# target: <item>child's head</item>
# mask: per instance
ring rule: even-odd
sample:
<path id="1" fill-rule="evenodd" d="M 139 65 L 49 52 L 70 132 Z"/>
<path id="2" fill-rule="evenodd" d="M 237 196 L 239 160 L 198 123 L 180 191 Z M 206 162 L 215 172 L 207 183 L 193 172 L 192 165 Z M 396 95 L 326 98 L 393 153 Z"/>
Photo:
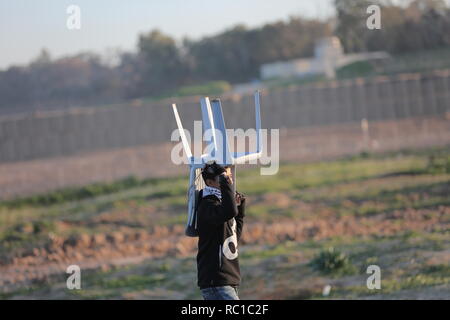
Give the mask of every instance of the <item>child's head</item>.
<path id="1" fill-rule="evenodd" d="M 218 164 L 214 161 L 215 162 L 205 164 L 204 168 L 202 170 L 202 176 L 204 181 L 207 186 L 219 188 L 220 187 L 218 178 L 218 176 L 225 172 L 231 179 L 231 168 L 227 166 L 222 166 Z"/>

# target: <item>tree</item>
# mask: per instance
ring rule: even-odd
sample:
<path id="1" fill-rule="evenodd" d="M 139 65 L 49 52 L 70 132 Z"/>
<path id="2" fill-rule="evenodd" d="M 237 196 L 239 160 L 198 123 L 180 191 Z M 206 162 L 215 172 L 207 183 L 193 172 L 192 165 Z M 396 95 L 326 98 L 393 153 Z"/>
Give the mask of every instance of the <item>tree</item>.
<path id="1" fill-rule="evenodd" d="M 186 71 L 181 58 L 179 49 L 176 44 L 174 39 L 169 36 L 164 34 L 158 30 L 153 30 L 152 32 L 139 36 L 138 47 L 138 60 L 137 64 L 143 68 L 140 72 L 140 78 L 138 82 L 139 91 L 143 94 L 160 94 L 160 93 L 176 87 L 183 83 Z"/>
<path id="2" fill-rule="evenodd" d="M 384 50 L 393 53 L 400 53 L 441 47 L 450 45 L 450 11 L 444 0 L 419 0 L 409 1 L 403 7 L 389 0 L 368 1 L 364 0 L 335 0 L 338 22 L 336 34 L 341 40 L 347 52 L 372 51 Z M 366 10 L 369 4 L 378 4 L 382 9 L 382 29 L 374 31 L 368 30 L 365 25 L 367 17 Z"/>
<path id="3" fill-rule="evenodd" d="M 187 50 L 194 62 L 195 79 L 210 80 L 226 80 L 233 83 L 248 81 L 259 77 L 259 69 L 262 64 L 305 57 L 313 56 L 315 41 L 320 38 L 331 35 L 330 23 L 316 20 L 310 20 L 292 16 L 287 22 L 278 22 L 266 25 L 260 28 L 249 29 L 242 25 L 237 26 L 213 37 L 204 38 L 197 42 L 191 41 L 187 43 Z"/>
<path id="4" fill-rule="evenodd" d="M 340 39 L 346 52 L 358 52 L 367 50 L 366 42 L 369 30 L 367 29 L 366 22 L 368 16 L 366 10 L 370 5 L 381 4 L 377 1 L 361 0 L 335 0 L 335 7 L 336 9 L 338 22 L 336 30 L 336 34 Z"/>

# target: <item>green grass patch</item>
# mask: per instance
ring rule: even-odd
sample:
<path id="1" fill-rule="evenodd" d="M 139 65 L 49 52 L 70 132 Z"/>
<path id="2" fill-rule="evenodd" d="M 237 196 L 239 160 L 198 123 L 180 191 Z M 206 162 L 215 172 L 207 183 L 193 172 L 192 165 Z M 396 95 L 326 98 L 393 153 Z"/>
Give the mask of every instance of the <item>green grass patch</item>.
<path id="1" fill-rule="evenodd" d="M 149 102 L 167 99 L 176 97 L 197 96 L 217 96 L 227 92 L 231 90 L 232 86 L 227 81 L 220 80 L 216 81 L 211 81 L 206 83 L 194 85 L 180 87 L 175 90 L 162 93 L 162 94 L 148 97 L 140 98 L 145 102 Z"/>
<path id="2" fill-rule="evenodd" d="M 340 68 L 336 71 L 336 74 L 338 79 L 342 79 L 360 77 L 366 77 L 371 75 L 374 74 L 375 70 L 372 64 L 368 61 L 358 61 L 360 62 L 355 62 Z"/>
<path id="3" fill-rule="evenodd" d="M 328 247 L 330 248 L 325 249 L 320 252 L 310 261 L 309 266 L 314 270 L 327 275 L 346 275 L 355 273 L 357 269 L 355 267 L 352 263 L 347 255 L 333 247 Z"/>
<path id="4" fill-rule="evenodd" d="M 94 281 L 93 285 L 98 286 L 104 289 L 124 289 L 131 290 L 144 289 L 148 288 L 149 289 L 153 286 L 158 285 L 165 281 L 166 279 L 165 275 L 161 274 L 147 275 L 138 275 L 132 274 L 123 277 L 104 279 L 106 278 L 98 278 Z"/>
<path id="5" fill-rule="evenodd" d="M 26 206 L 47 206 L 71 201 L 84 200 L 82 199 L 93 198 L 102 195 L 114 193 L 134 187 L 138 187 L 156 183 L 157 179 L 150 179 L 140 180 L 135 177 L 129 177 L 113 183 L 96 183 L 82 187 L 76 188 L 66 188 L 45 194 L 22 198 L 1 202 L 0 206 L 10 208 L 16 208 Z"/>

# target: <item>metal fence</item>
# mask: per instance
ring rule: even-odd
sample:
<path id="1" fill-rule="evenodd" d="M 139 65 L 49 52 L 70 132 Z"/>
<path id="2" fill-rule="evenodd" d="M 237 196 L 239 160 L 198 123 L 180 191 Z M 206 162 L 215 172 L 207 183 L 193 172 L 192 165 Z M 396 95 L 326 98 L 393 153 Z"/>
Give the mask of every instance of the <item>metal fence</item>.
<path id="1" fill-rule="evenodd" d="M 30 115 L 19 115 L 0 117 L 0 162 L 10 162 L 76 154 L 82 152 L 104 150 L 169 141 L 171 133 L 176 127 L 170 104 L 175 101 L 178 105 L 181 117 L 187 129 L 192 130 L 194 120 L 201 120 L 199 98 L 185 98 L 151 103 L 132 103 L 126 106 L 83 108 L 67 111 L 46 112 Z M 263 128 L 297 128 L 359 122 L 363 119 L 370 121 L 403 119 L 411 117 L 443 115 L 450 112 L 450 69 L 426 74 L 408 74 L 368 79 L 356 79 L 303 86 L 290 87 L 263 92 L 261 115 Z M 225 120 L 228 127 L 245 129 L 254 126 L 252 95 L 233 95 L 222 97 Z"/>

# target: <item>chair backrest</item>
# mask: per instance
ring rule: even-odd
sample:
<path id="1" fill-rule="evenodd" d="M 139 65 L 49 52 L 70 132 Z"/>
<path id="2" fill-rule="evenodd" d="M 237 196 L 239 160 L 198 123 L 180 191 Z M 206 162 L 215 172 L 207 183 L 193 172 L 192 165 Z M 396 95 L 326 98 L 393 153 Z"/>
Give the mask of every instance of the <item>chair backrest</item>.
<path id="1" fill-rule="evenodd" d="M 213 117 L 214 125 L 216 132 L 215 139 L 216 137 L 216 146 L 215 157 L 218 163 L 222 165 L 233 165 L 233 161 L 230 149 L 226 127 L 221 104 L 220 99 L 214 99 L 211 105 Z"/>

